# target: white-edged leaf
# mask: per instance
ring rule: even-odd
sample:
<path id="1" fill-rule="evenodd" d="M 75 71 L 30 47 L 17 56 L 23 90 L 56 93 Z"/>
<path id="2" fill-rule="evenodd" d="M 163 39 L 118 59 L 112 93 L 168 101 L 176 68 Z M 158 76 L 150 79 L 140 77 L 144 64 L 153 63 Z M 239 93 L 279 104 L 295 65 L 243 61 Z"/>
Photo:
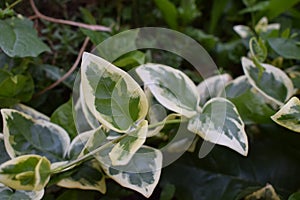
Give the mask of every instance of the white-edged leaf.
<path id="1" fill-rule="evenodd" d="M 159 150 L 146 146 L 142 146 L 134 155 L 131 160 L 127 165 L 119 166 L 115 166 L 109 165 L 109 157 L 107 156 L 107 152 L 104 151 L 96 155 L 96 158 L 102 163 L 102 167 L 108 176 L 124 187 L 132 189 L 142 194 L 146 197 L 150 197 L 154 190 L 159 180 L 161 172 L 162 164 L 162 154 Z"/>
<path id="2" fill-rule="evenodd" d="M 291 130 L 300 133 L 300 100 L 296 97 L 292 97 L 276 114 L 271 117 L 273 121 L 274 121 L 278 124 Z"/>
<path id="3" fill-rule="evenodd" d="M 187 117 L 193 117 L 197 112 L 198 106 L 200 99 L 195 85 L 191 79 L 186 75 L 182 72 L 171 67 L 164 65 L 151 63 L 147 63 L 147 64 L 139 66 L 136 70 L 137 73 L 142 80 L 145 86 L 148 87 L 158 102 L 168 109 L 175 112 L 183 115 Z"/>
<path id="4" fill-rule="evenodd" d="M 43 120 L 36 120 L 28 115 L 12 109 L 2 109 L 1 113 L 3 117 L 3 129 L 5 145 L 8 153 L 11 158 L 22 155 L 29 154 L 35 154 L 47 157 L 51 162 L 57 162 L 63 160 L 67 152 L 70 143 L 70 139 L 67 133 L 64 129 L 57 125 L 53 123 Z"/>
<path id="5" fill-rule="evenodd" d="M 0 165 L 0 182 L 11 188 L 18 190 L 31 190 L 38 191 L 44 189 L 44 188 L 50 179 L 50 171 L 51 163 L 47 158 L 36 155 L 24 155 L 12 159 Z"/>
<path id="6" fill-rule="evenodd" d="M 50 121 L 50 118 L 44 114 L 39 112 L 32 108 L 23 104 L 17 104 L 13 106 L 13 109 L 15 109 L 26 114 L 31 116 L 34 119 L 41 120 Z"/>
<path id="7" fill-rule="evenodd" d="M 84 52 L 82 60 L 81 72 L 82 88 L 85 101 L 89 109 L 98 120 L 106 127 L 118 132 L 126 132 L 131 128 L 133 124 L 142 119 L 146 116 L 148 109 L 148 103 L 145 95 L 143 91 L 135 80 L 125 72 L 103 59 L 94 55 Z"/>
<path id="8" fill-rule="evenodd" d="M 2 133 L 0 133 L 0 164 L 8 160 L 10 160 L 10 157 L 7 153 L 4 143 L 4 137 Z"/>
<path id="9" fill-rule="evenodd" d="M 147 137 L 152 137 L 156 135 L 163 129 L 165 122 L 170 120 L 177 119 L 175 118 L 182 116 L 179 114 L 173 113 L 171 114 L 170 114 L 167 116 L 161 121 L 159 122 L 162 122 L 162 125 L 157 126 L 154 128 L 149 128 L 147 133 Z M 160 121 L 152 121 L 150 125 L 155 124 L 153 123 L 157 123 Z"/>
<path id="10" fill-rule="evenodd" d="M 36 191 L 15 190 L 12 190 L 11 188 L 4 186 L 6 185 L 0 184 L 0 199 L 3 200 L 41 200 L 44 195 L 44 190 Z"/>
<path id="11" fill-rule="evenodd" d="M 127 136 L 123 138 L 117 143 L 116 143 L 109 154 L 109 156 L 112 162 L 112 165 L 126 165 L 130 161 L 132 157 L 137 151 L 144 143 L 146 140 L 146 136 L 148 129 L 148 122 L 145 120 L 139 124 L 137 128 L 127 134 Z"/>
<path id="12" fill-rule="evenodd" d="M 246 38 L 250 37 L 254 35 L 253 31 L 247 26 L 243 25 L 237 25 L 233 27 L 234 31 L 242 38 Z"/>
<path id="13" fill-rule="evenodd" d="M 68 176 L 68 177 L 61 180 L 57 183 L 58 186 L 68 188 L 76 188 L 86 190 L 94 190 L 98 191 L 102 193 L 106 193 L 106 188 L 105 177 L 102 171 L 101 166 L 97 160 L 94 159 L 89 161 L 85 162 L 78 166 L 66 172 L 65 172 Z"/>
<path id="14" fill-rule="evenodd" d="M 259 68 L 255 66 L 253 62 L 247 58 L 243 57 L 242 60 L 242 64 L 244 72 L 247 77 L 250 84 L 262 94 L 269 99 L 273 101 L 279 105 L 282 105 L 286 101 L 293 95 L 294 91 L 293 83 L 285 73 L 280 69 L 268 64 L 261 64 L 261 67 L 263 67 L 264 71 L 260 72 Z"/>
<path id="15" fill-rule="evenodd" d="M 201 82 L 197 87 L 197 89 L 200 95 L 200 104 L 202 107 L 205 103 L 205 102 L 214 97 L 218 97 L 224 90 L 227 83 L 232 80 L 232 77 L 228 74 L 224 74 L 220 75 L 216 75 L 208 78 Z"/>
<path id="16" fill-rule="evenodd" d="M 233 103 L 228 100 L 224 98 L 213 98 L 204 105 L 202 113 L 198 114 L 189 120 L 188 125 L 188 130 L 197 134 L 204 139 L 215 144 L 223 145 L 228 147 L 232 149 L 245 156 L 247 155 L 248 151 L 248 141 L 247 136 L 244 129 L 244 124 L 236 108 Z"/>

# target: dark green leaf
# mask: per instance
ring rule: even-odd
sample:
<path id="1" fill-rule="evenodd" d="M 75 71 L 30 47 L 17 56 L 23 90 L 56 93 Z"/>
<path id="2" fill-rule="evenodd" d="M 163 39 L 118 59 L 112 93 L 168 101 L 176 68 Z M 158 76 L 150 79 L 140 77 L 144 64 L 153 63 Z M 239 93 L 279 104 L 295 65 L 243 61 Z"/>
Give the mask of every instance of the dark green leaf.
<path id="1" fill-rule="evenodd" d="M 287 59 L 300 59 L 300 47 L 294 39 L 278 38 L 269 38 L 268 41 L 269 44 L 273 50 L 281 56 L 282 56 Z"/>
<path id="2" fill-rule="evenodd" d="M 49 47 L 45 44 L 37 37 L 37 33 L 33 27 L 33 23 L 28 19 L 24 18 L 13 17 L 5 20 L 0 20 L 0 30 L 2 30 L 0 36 L 0 47 L 8 56 L 13 57 L 25 57 L 29 56 L 34 57 L 38 56 L 41 53 L 45 51 L 50 51 Z"/>
<path id="3" fill-rule="evenodd" d="M 164 19 L 169 26 L 173 29 L 177 29 L 178 27 L 178 21 L 177 23 L 178 17 L 178 12 L 175 5 L 170 1 L 168 0 L 154 0 L 156 4 L 156 5 L 162 13 Z"/>

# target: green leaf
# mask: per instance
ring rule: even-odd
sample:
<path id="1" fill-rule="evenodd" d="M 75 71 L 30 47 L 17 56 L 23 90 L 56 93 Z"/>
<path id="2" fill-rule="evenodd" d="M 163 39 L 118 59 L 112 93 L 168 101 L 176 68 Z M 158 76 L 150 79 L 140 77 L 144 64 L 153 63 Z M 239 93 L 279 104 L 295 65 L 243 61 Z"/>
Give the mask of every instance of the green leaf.
<path id="1" fill-rule="evenodd" d="M 99 44 L 110 36 L 108 33 L 95 31 L 82 28 L 80 28 L 80 29 L 84 35 L 85 35 L 90 38 L 90 39 L 94 45 L 99 45 Z"/>
<path id="2" fill-rule="evenodd" d="M 158 8 L 162 13 L 164 19 L 169 26 L 173 29 L 177 29 L 178 27 L 178 22 L 177 24 L 178 16 L 178 12 L 175 5 L 170 1 L 168 0 L 154 0 L 155 3 Z"/>
<path id="3" fill-rule="evenodd" d="M 178 7 L 179 18 L 180 18 L 183 25 L 186 25 L 192 22 L 196 17 L 200 16 L 200 13 L 195 2 L 195 0 L 181 0 L 181 4 L 179 8 Z"/>
<path id="4" fill-rule="evenodd" d="M 286 73 L 288 74 L 292 81 L 295 88 L 300 89 L 300 66 L 296 65 L 296 66 L 291 67 L 285 70 Z"/>
<path id="5" fill-rule="evenodd" d="M 252 56 L 256 58 L 258 62 L 264 62 L 267 57 L 268 51 L 267 53 L 267 48 L 263 40 L 260 37 L 258 40 L 254 37 L 252 37 L 249 42 L 249 46 Z"/>
<path id="6" fill-rule="evenodd" d="M 47 157 L 51 162 L 55 162 L 62 161 L 65 156 L 70 143 L 70 139 L 66 131 L 59 126 L 50 122 L 42 120 L 36 120 L 28 115 L 12 109 L 2 109 L 1 113 L 3 117 L 3 129 L 5 145 L 8 153 L 12 158 L 18 156 L 28 154 L 35 154 Z"/>
<path id="7" fill-rule="evenodd" d="M 6 151 L 3 138 L 4 138 L 3 134 L 1 132 L 0 134 L 0 164 L 1 164 L 6 161 L 9 160 L 10 160 L 10 158 Z"/>
<path id="8" fill-rule="evenodd" d="M 22 199 L 23 200 L 38 200 L 42 199 L 42 198 L 44 194 L 44 190 L 36 191 L 15 190 L 13 190 L 10 188 L 0 184 L 0 199 L 3 200 L 18 200 Z"/>
<path id="9" fill-rule="evenodd" d="M 291 0 L 287 1 L 277 0 L 270 0 L 269 6 L 268 7 L 266 11 L 264 11 L 264 15 L 268 16 L 270 19 L 274 18 L 287 10 L 295 5 L 300 2 L 299 0 Z"/>
<path id="10" fill-rule="evenodd" d="M 94 159 L 94 160 L 89 161 L 85 162 L 78 166 L 62 174 L 67 176 L 69 176 L 68 177 L 61 180 L 57 183 L 58 186 L 68 188 L 76 188 L 86 190 L 95 190 L 100 192 L 104 194 L 106 191 L 105 177 L 103 173 L 100 165 L 98 161 Z"/>
<path id="11" fill-rule="evenodd" d="M 45 64 L 41 65 L 40 64 L 41 69 L 45 71 L 46 75 L 46 77 L 54 81 L 56 81 L 63 77 L 66 73 L 66 71 L 61 68 L 60 68 L 56 66 Z M 73 89 L 75 77 L 75 76 L 74 72 L 73 74 L 69 75 L 62 83 L 68 87 L 68 88 Z"/>
<path id="12" fill-rule="evenodd" d="M 282 56 L 287 59 L 300 59 L 300 47 L 297 43 L 298 41 L 293 40 L 295 39 L 287 38 L 270 38 L 267 40 L 269 44 L 274 51 L 281 56 Z"/>
<path id="13" fill-rule="evenodd" d="M 204 139 L 215 144 L 223 145 L 228 147 L 232 149 L 245 156 L 247 155 L 248 151 L 248 143 L 247 136 L 244 129 L 244 124 L 234 104 L 224 98 L 213 98 L 204 105 L 202 113 L 198 114 L 189 120 L 188 125 L 188 130 L 197 134 Z"/>
<path id="14" fill-rule="evenodd" d="M 275 113 L 268 101 L 255 89 L 249 83 L 245 75 L 237 78 L 232 81 L 226 86 L 225 90 L 226 96 L 230 101 L 234 103 L 243 120 L 245 124 L 256 123 L 267 123 L 271 122 L 270 117 L 272 115 Z"/>
<path id="15" fill-rule="evenodd" d="M 34 90 L 34 85 L 32 77 L 28 75 L 13 75 L 10 73 L 6 71 L 2 70 L 0 70 L 0 89 L 1 87 L 0 94 L 0 108 L 3 107 L 8 107 L 13 105 L 21 101 L 25 102 L 30 100 L 33 94 Z"/>
<path id="16" fill-rule="evenodd" d="M 77 132 L 74 119 L 73 117 L 72 100 L 71 98 L 70 100 L 56 109 L 51 116 L 51 122 L 52 122 L 59 125 L 67 131 L 71 139 L 73 139 L 77 134 Z"/>
<path id="17" fill-rule="evenodd" d="M 46 185 L 50 179 L 50 168 L 51 164 L 49 160 L 43 157 L 36 155 L 22 155 L 24 156 L 17 157 L 4 163 L 0 167 L 0 182 L 11 188 L 19 190 L 31 190 L 38 191 L 43 189 Z"/>
<path id="18" fill-rule="evenodd" d="M 131 128 L 133 124 L 142 119 L 146 116 L 148 109 L 148 103 L 145 95 L 143 91 L 133 78 L 131 77 L 125 72 L 99 57 L 88 53 L 84 53 L 81 71 L 83 92 L 85 101 L 89 109 L 98 120 L 105 126 L 118 132 L 126 132 Z"/>
<path id="19" fill-rule="evenodd" d="M 29 20 L 25 18 L 13 18 L 6 19 L 4 20 L 0 20 L 0 30 L 6 30 L 1 32 L 0 39 L 0 47 L 8 56 L 13 57 L 25 57 L 29 56 L 34 57 L 38 56 L 41 52 L 50 51 L 49 47 L 40 40 L 37 36 L 37 32 L 33 27 L 33 23 Z"/>
<path id="20" fill-rule="evenodd" d="M 274 121 L 278 124 L 287 128 L 293 131 L 298 132 L 300 133 L 300 101 L 297 97 L 293 97 L 274 115 L 271 117 L 273 121 Z"/>
<path id="21" fill-rule="evenodd" d="M 210 99 L 214 97 L 217 97 L 221 95 L 225 88 L 225 85 L 233 78 L 228 74 L 223 74 L 221 75 L 216 75 L 208 78 L 201 82 L 197 87 L 198 92 L 200 95 L 200 105 L 202 106 Z"/>
<path id="22" fill-rule="evenodd" d="M 143 52 L 139 51 L 132 51 L 122 56 L 112 63 L 115 65 L 119 67 L 125 67 L 130 69 L 131 68 L 145 63 L 146 57 L 146 56 Z"/>
<path id="23" fill-rule="evenodd" d="M 244 72 L 247 77 L 250 84 L 263 95 L 267 98 L 279 105 L 281 105 L 293 95 L 294 91 L 293 84 L 289 77 L 281 70 L 271 65 L 267 64 L 260 64 L 264 71 L 262 72 L 258 69 L 252 61 L 244 57 L 242 59 L 242 64 Z"/>
<path id="24" fill-rule="evenodd" d="M 299 200 L 300 198 L 300 192 L 297 192 L 293 193 L 293 194 L 289 196 L 288 200 Z"/>
<path id="25" fill-rule="evenodd" d="M 269 5 L 269 1 L 261 1 L 254 5 L 246 8 L 240 11 L 239 14 L 243 14 L 256 12 L 258 11 L 265 10 Z"/>
<path id="26" fill-rule="evenodd" d="M 174 197 L 175 191 L 176 189 L 174 185 L 170 184 L 166 184 L 163 188 L 161 193 L 160 200 L 172 200 Z"/>
<path id="27" fill-rule="evenodd" d="M 152 193 L 158 182 L 161 173 L 162 161 L 162 153 L 158 150 L 150 147 L 142 146 L 134 155 L 131 160 L 127 165 L 119 166 L 112 166 L 109 162 L 109 157 L 107 156 L 107 152 L 104 151 L 96 155 L 96 157 L 102 164 L 102 166 L 107 175 L 121 185 L 121 186 L 132 189 L 142 194 L 148 198 Z"/>
<path id="28" fill-rule="evenodd" d="M 137 128 L 127 134 L 127 136 L 123 138 L 117 143 L 116 143 L 112 149 L 109 153 L 109 156 L 113 165 L 127 165 L 130 161 L 131 159 L 138 150 L 144 143 L 146 140 L 146 136 L 148 129 L 148 122 L 145 120 L 139 124 Z"/>
<path id="29" fill-rule="evenodd" d="M 151 92 L 158 102 L 168 109 L 175 112 L 183 115 L 187 117 L 191 117 L 195 115 L 197 111 L 200 98 L 195 85 L 189 77 L 182 72 L 171 67 L 163 65 L 158 64 L 148 63 L 137 68 L 136 71 L 139 76 L 142 80 L 145 86 L 149 88 Z"/>

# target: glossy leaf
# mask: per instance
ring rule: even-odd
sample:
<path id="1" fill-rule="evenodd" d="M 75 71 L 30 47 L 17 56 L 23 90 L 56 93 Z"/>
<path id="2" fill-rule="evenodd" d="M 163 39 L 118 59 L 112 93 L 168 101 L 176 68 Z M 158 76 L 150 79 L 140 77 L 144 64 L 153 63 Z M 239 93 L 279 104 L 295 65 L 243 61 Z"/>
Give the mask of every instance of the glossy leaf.
<path id="1" fill-rule="evenodd" d="M 44 190 L 36 191 L 15 190 L 12 189 L 1 184 L 0 185 L 0 199 L 3 200 L 21 200 L 19 199 L 26 200 L 38 200 L 42 199 L 42 198 L 44 194 Z"/>
<path id="2" fill-rule="evenodd" d="M 58 186 L 68 188 L 76 188 L 86 190 L 95 190 L 100 192 L 104 194 L 106 191 L 105 177 L 103 173 L 100 165 L 98 161 L 94 159 L 94 160 L 89 161 L 85 162 L 78 166 L 64 173 L 68 176 L 68 177 L 61 180 L 57 183 Z"/>
<path id="3" fill-rule="evenodd" d="M 234 104 L 227 100 L 223 98 L 213 98 L 204 105 L 202 113 L 198 114 L 189 120 L 188 125 L 188 130 L 197 134 L 205 140 L 209 141 L 216 144 L 223 145 L 232 149 L 245 156 L 247 155 L 248 151 L 248 141 L 247 136 L 244 129 L 244 124 Z"/>
<path id="4" fill-rule="evenodd" d="M 51 121 L 50 120 L 50 118 L 46 115 L 28 106 L 21 104 L 17 104 L 13 106 L 13 109 L 17 110 L 30 116 L 34 119 L 39 120 Z"/>
<path id="5" fill-rule="evenodd" d="M 29 20 L 25 18 L 21 17 L 15 17 L 13 18 L 9 18 L 4 20 L 0 20 L 0 30 L 6 30 L 1 32 L 0 39 L 0 47 L 8 56 L 13 57 L 25 57 L 29 56 L 34 57 L 38 56 L 41 53 L 45 51 L 50 51 L 49 47 L 45 44 L 37 37 L 37 33 L 33 27 L 33 23 Z"/>
<path id="6" fill-rule="evenodd" d="M 112 162 L 112 165 L 124 165 L 128 164 L 128 163 L 137 151 L 144 143 L 146 140 L 146 136 L 148 129 L 148 122 L 145 120 L 139 124 L 137 128 L 127 134 L 127 136 L 123 138 L 117 143 L 116 143 L 109 154 L 109 156 Z"/>
<path id="7" fill-rule="evenodd" d="M 271 117 L 273 121 L 274 121 L 280 125 L 285 127 L 293 131 L 298 132 L 300 133 L 300 101 L 297 97 L 293 97 L 274 115 Z"/>
<path id="8" fill-rule="evenodd" d="M 51 116 L 51 122 L 57 124 L 66 130 L 72 140 L 77 134 L 77 132 L 74 119 L 73 117 L 72 100 L 71 98 L 69 101 L 64 104 L 63 104 L 54 111 Z"/>
<path id="9" fill-rule="evenodd" d="M 35 154 L 47 157 L 51 162 L 55 162 L 62 161 L 67 151 L 70 141 L 68 134 L 59 126 L 50 122 L 43 120 L 36 120 L 28 115 L 12 109 L 2 109 L 1 111 L 3 118 L 3 129 L 5 145 L 8 153 L 12 158 L 18 156 L 28 154 Z"/>
<path id="10" fill-rule="evenodd" d="M 259 64 L 263 69 L 262 74 L 252 61 L 244 57 L 242 59 L 242 64 L 244 72 L 247 77 L 250 84 L 262 94 L 267 98 L 271 100 L 280 105 L 281 105 L 292 96 L 294 92 L 293 83 L 285 73 L 281 70 L 271 65 L 267 64 Z"/>
<path id="11" fill-rule="evenodd" d="M 268 41 L 269 44 L 273 50 L 281 56 L 287 59 L 300 59 L 300 46 L 298 45 L 298 41 L 293 40 L 295 39 L 279 38 L 269 38 Z"/>
<path id="12" fill-rule="evenodd" d="M 225 85 L 233 78 L 228 74 L 223 74 L 221 75 L 216 75 L 208 78 L 201 82 L 197 87 L 197 89 L 200 95 L 200 105 L 202 106 L 211 98 L 220 96 L 223 91 L 224 91 L 225 87 Z"/>
<path id="13" fill-rule="evenodd" d="M 136 71 L 144 83 L 145 86 L 149 88 L 151 92 L 158 102 L 168 109 L 170 110 L 188 117 L 191 117 L 195 115 L 198 108 L 198 104 L 200 100 L 196 87 L 190 78 L 182 72 L 171 67 L 163 65 L 157 64 L 148 63 L 137 68 Z"/>
<path id="14" fill-rule="evenodd" d="M 0 182 L 11 188 L 19 190 L 32 190 L 37 191 L 41 190 L 45 187 L 48 182 L 50 178 L 50 168 L 51 164 L 49 160 L 43 157 L 36 155 L 26 155 L 17 157 L 4 163 L 0 165 Z"/>
<path id="15" fill-rule="evenodd" d="M 150 147 L 142 146 L 134 155 L 131 160 L 127 165 L 119 166 L 115 166 L 109 165 L 109 159 L 106 155 L 106 152 L 104 151 L 96 155 L 96 158 L 103 164 L 102 166 L 107 175 L 121 185 L 121 186 L 132 189 L 142 194 L 146 197 L 150 197 L 159 180 L 162 164 L 162 154 L 160 151 Z"/>
<path id="16" fill-rule="evenodd" d="M 25 102 L 30 100 L 34 91 L 34 84 L 31 76 L 20 75 L 13 75 L 10 73 L 6 71 L 0 69 L 0 89 L 1 87 L 0 94 L 0 108 L 3 107 L 8 107 L 20 102 L 20 101 L 24 101 Z"/>
<path id="17" fill-rule="evenodd" d="M 255 123 L 271 123 L 270 116 L 274 114 L 275 112 L 272 107 L 269 103 L 256 89 L 252 87 L 248 81 L 246 76 L 240 76 L 229 83 L 225 88 L 226 96 L 230 101 L 234 103 L 241 117 L 246 124 Z"/>
<path id="18" fill-rule="evenodd" d="M 88 53 L 84 53 L 81 71 L 83 92 L 87 106 L 96 118 L 105 126 L 118 132 L 127 132 L 133 124 L 145 117 L 148 109 L 148 103 L 145 94 L 137 83 L 125 72 L 99 57 Z"/>

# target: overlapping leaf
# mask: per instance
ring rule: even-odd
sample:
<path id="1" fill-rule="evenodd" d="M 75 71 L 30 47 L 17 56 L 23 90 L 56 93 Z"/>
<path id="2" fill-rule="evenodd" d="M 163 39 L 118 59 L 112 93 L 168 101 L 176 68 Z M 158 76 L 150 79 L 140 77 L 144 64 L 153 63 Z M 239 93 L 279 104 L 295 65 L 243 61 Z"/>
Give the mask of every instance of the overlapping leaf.
<path id="1" fill-rule="evenodd" d="M 36 191 L 15 190 L 12 189 L 1 184 L 0 185 L 0 199 L 3 200 L 21 200 L 19 199 L 26 200 L 38 200 L 42 199 L 42 198 L 44 194 L 44 190 Z"/>
<path id="2" fill-rule="evenodd" d="M 244 124 L 235 106 L 229 101 L 223 98 L 213 98 L 204 105 L 202 113 L 198 114 L 189 120 L 188 129 L 192 132 L 196 133 L 204 139 L 213 143 L 223 145 L 228 147 L 236 151 L 245 156 L 247 155 L 248 151 L 248 141 L 247 136 L 244 129 Z"/>
<path id="3" fill-rule="evenodd" d="M 2 109 L 1 111 L 3 118 L 3 123 L 4 129 L 3 129 L 5 145 L 8 153 L 12 158 L 18 156 L 28 154 L 35 154 L 47 157 L 51 162 L 57 162 L 63 160 L 67 151 L 70 141 L 70 139 L 66 131 L 59 126 L 50 122 L 43 120 L 36 120 L 28 115 L 12 109 Z"/>
<path id="4" fill-rule="evenodd" d="M 94 55 L 88 53 L 84 53 L 83 58 L 81 71 L 83 92 L 85 101 L 90 110 L 103 125 L 113 130 L 120 132 L 125 132 L 129 130 L 132 125 L 146 116 L 148 108 L 148 105 L 146 97 L 144 93 L 138 84 L 125 72 L 117 68 L 110 63 Z"/>
<path id="5" fill-rule="evenodd" d="M 159 103 L 170 110 L 188 117 L 190 117 L 196 114 L 198 108 L 198 104 L 200 100 L 196 87 L 190 78 L 182 72 L 171 67 L 163 65 L 157 64 L 148 63 L 137 68 L 136 71 L 144 83 L 145 86 L 149 88 L 152 93 Z"/>

